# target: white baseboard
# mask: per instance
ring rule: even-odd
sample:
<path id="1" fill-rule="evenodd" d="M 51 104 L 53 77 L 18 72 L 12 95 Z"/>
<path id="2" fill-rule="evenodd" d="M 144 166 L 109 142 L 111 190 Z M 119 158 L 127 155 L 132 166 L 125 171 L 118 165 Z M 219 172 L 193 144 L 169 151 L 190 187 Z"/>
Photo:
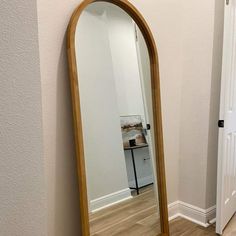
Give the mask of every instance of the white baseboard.
<path id="1" fill-rule="evenodd" d="M 176 201 L 176 202 L 169 204 L 168 207 L 169 221 L 170 221 L 178 217 L 179 215 L 179 201 Z"/>
<path id="2" fill-rule="evenodd" d="M 116 204 L 121 202 L 132 198 L 130 189 L 128 188 L 121 190 L 104 196 L 90 201 L 90 212 L 95 212 L 105 208 Z"/>
<path id="3" fill-rule="evenodd" d="M 216 206 L 211 207 L 207 209 L 203 209 L 189 204 L 181 201 L 176 201 L 176 202 L 169 204 L 168 208 L 169 212 L 169 220 L 172 220 L 178 217 L 181 217 L 193 222 L 204 227 L 208 227 L 209 226 L 209 222 L 214 220 L 216 216 Z"/>
<path id="4" fill-rule="evenodd" d="M 143 178 L 138 178 L 138 183 L 140 187 L 141 187 L 154 182 L 153 176 L 151 175 L 152 176 L 147 176 Z M 131 187 L 135 187 L 135 180 L 131 180 L 133 181 L 129 181 L 129 186 Z"/>
<path id="5" fill-rule="evenodd" d="M 216 206 L 211 207 L 207 209 L 203 209 L 181 201 L 177 201 L 168 205 L 169 218 L 169 222 L 170 221 L 178 217 L 181 217 L 204 227 L 208 227 L 209 226 L 209 222 L 213 222 L 216 216 Z M 124 201 L 132 198 L 131 193 L 129 188 L 128 188 L 121 190 L 94 200 L 90 201 L 90 212 L 95 212 Z"/>

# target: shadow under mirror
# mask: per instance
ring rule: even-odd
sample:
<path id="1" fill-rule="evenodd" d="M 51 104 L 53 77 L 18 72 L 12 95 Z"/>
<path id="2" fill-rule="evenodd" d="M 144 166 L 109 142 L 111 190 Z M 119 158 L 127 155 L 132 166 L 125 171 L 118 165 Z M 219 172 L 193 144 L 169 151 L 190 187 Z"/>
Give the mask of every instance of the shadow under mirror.
<path id="1" fill-rule="evenodd" d="M 161 234 L 156 181 L 155 158 L 153 126 L 152 96 L 151 87 L 150 62 L 147 47 L 141 32 L 130 16 L 120 8 L 112 4 L 104 2 L 96 2 L 87 6 L 81 15 L 76 27 L 75 42 L 77 68 L 79 79 L 78 83 L 79 88 L 82 124 L 87 185 L 90 226 L 90 235 L 110 235 L 134 236 L 144 235 L 151 236 Z"/>

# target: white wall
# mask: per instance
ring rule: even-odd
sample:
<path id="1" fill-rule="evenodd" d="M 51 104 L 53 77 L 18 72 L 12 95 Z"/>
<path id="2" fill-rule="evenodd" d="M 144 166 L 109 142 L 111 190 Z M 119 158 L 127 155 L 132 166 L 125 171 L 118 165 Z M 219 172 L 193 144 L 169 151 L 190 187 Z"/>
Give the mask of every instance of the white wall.
<path id="1" fill-rule="evenodd" d="M 13 236 L 17 235 L 32 236 L 43 236 L 47 235 L 45 183 L 42 138 L 42 116 L 41 89 L 39 63 L 39 54 L 37 24 L 37 10 L 36 1 L 13 0 L 0 2 L 0 74 L 1 79 L 0 86 L 0 194 L 0 235 L 5 236 Z"/>
<path id="2" fill-rule="evenodd" d="M 88 7 L 81 16 L 77 26 L 76 35 L 76 48 L 77 66 L 79 69 L 79 87 L 81 103 L 82 118 L 84 142 L 85 158 L 87 174 L 88 194 L 90 201 L 123 190 L 127 190 L 128 184 L 125 160 L 120 125 L 120 119 L 116 94 L 116 89 L 110 44 L 109 36 L 106 17 L 104 11 L 98 12 L 98 8 L 102 3 L 97 3 Z"/>

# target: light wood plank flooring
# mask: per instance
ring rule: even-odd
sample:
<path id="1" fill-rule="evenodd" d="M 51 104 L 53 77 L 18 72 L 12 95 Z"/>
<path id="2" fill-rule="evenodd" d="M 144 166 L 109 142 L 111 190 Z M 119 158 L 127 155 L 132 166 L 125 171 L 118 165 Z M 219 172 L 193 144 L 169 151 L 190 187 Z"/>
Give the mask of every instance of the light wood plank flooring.
<path id="1" fill-rule="evenodd" d="M 223 236 L 236 236 L 236 215 L 235 215 L 227 226 L 223 234 Z"/>
<path id="2" fill-rule="evenodd" d="M 130 200 L 124 202 L 105 209 L 95 213 L 91 214 L 90 218 L 91 236 L 155 236 L 160 233 L 160 229 L 159 218 L 157 212 L 157 204 L 156 204 L 154 192 L 152 187 L 143 190 L 139 196 L 134 196 L 134 198 Z M 214 226 L 207 228 L 202 227 L 191 222 L 181 218 L 178 218 L 170 222 L 170 232 L 171 236 L 216 236 Z M 234 217 L 224 232 L 224 236 L 236 236 L 236 217 Z"/>
<path id="3" fill-rule="evenodd" d="M 137 236 L 146 235 L 155 236 L 160 230 L 159 222 L 157 214 L 157 205 L 152 188 L 148 188 L 143 190 L 139 196 L 134 196 L 134 198 L 126 201 L 117 205 L 110 207 L 95 213 L 91 215 L 90 220 L 91 236 L 111 236 L 115 235 L 130 236 L 134 235 Z"/>

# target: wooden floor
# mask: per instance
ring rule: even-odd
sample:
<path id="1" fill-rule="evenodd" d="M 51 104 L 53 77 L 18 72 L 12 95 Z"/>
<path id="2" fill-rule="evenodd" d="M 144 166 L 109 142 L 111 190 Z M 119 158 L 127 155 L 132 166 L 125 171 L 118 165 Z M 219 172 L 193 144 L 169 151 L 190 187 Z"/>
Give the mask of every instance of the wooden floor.
<path id="1" fill-rule="evenodd" d="M 235 215 L 227 226 L 223 234 L 223 236 L 236 236 L 236 215 Z"/>
<path id="2" fill-rule="evenodd" d="M 156 236 L 160 233 L 160 229 L 159 218 L 157 212 L 157 205 L 156 203 L 153 189 L 149 187 L 142 192 L 139 196 L 136 196 L 132 199 L 111 207 L 105 209 L 95 213 L 91 214 L 90 219 L 91 236 Z M 202 227 L 193 223 L 182 218 L 178 218 L 170 222 L 170 236 L 216 236 L 214 226 L 207 228 Z M 224 233 L 224 236 L 236 236 L 236 216 L 230 223 L 227 227 Z"/>

